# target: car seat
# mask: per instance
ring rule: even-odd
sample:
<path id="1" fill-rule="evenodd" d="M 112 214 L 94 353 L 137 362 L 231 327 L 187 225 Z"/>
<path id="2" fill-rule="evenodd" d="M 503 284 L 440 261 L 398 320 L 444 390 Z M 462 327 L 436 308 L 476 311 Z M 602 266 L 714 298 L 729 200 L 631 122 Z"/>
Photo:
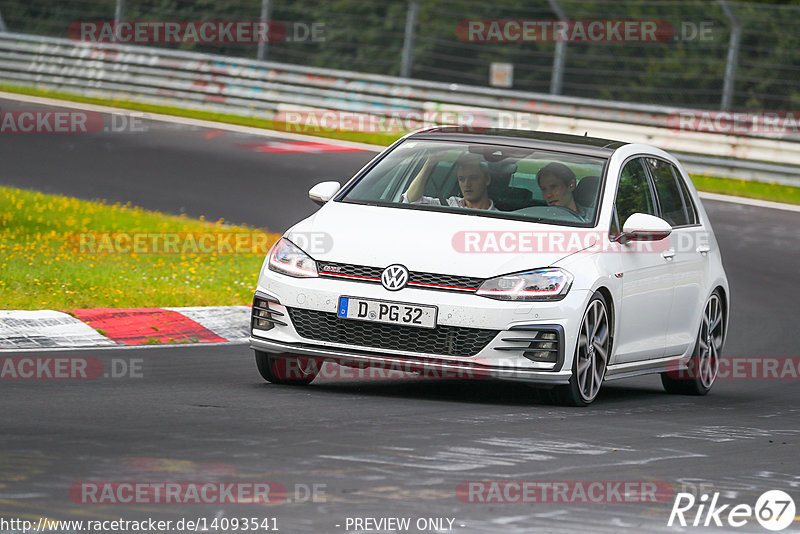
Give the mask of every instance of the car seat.
<path id="1" fill-rule="evenodd" d="M 597 201 L 597 198 L 600 182 L 599 176 L 587 176 L 578 181 L 575 191 L 573 192 L 573 196 L 577 204 L 593 209 Z"/>
<path id="2" fill-rule="evenodd" d="M 489 197 L 493 201 L 496 208 L 502 211 L 512 211 L 529 207 L 534 204 L 531 191 L 524 188 L 509 186 L 511 177 L 517 170 L 517 164 L 513 162 L 501 162 L 490 162 L 488 166 L 490 176 L 492 180 L 488 190 Z"/>

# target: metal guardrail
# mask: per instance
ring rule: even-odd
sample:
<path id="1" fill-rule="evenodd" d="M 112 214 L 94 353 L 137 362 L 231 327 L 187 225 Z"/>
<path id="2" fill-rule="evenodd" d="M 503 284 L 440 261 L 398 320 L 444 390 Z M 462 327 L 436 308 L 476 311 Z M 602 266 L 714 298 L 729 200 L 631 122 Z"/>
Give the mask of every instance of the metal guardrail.
<path id="1" fill-rule="evenodd" d="M 75 42 L 71 40 L 8 33 L 0 35 L 0 83 L 48 88 L 88 96 L 117 99 L 273 119 L 277 113 L 295 108 L 335 110 L 381 115 L 399 111 L 464 110 L 494 113 L 500 111 L 531 115 L 539 129 L 581 134 L 652 144 L 686 156 L 687 165 L 692 171 L 800 185 L 800 142 L 787 138 L 753 135 L 749 136 L 675 130 L 668 122 L 682 109 L 660 106 L 622 103 L 450 84 L 170 50 L 126 45 Z"/>

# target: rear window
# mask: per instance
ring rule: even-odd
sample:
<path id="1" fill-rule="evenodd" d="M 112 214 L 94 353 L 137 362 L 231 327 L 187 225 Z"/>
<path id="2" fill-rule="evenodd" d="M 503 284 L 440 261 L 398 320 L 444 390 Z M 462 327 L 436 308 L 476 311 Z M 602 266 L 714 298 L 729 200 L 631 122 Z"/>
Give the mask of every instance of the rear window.
<path id="1" fill-rule="evenodd" d="M 673 171 L 681 191 L 688 218 L 688 224 L 692 225 L 697 224 L 699 220 L 696 209 L 687 185 L 679 171 L 673 167 Z"/>
<path id="2" fill-rule="evenodd" d="M 684 226 L 690 224 L 686 207 L 683 201 L 683 195 L 678 184 L 672 165 L 665 161 L 653 158 L 647 158 L 646 161 L 655 186 L 662 218 L 668 222 L 674 227 L 679 226 Z"/>

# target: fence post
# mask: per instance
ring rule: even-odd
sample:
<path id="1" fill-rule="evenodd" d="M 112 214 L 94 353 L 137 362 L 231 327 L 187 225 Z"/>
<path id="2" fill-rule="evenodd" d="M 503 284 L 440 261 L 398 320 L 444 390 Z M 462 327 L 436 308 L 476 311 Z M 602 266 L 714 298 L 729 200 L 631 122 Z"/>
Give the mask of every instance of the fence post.
<path id="1" fill-rule="evenodd" d="M 413 62 L 413 56 L 414 40 L 419 8 L 418 0 L 409 0 L 405 30 L 405 35 L 402 53 L 401 68 L 401 77 L 410 78 Z"/>
<path id="2" fill-rule="evenodd" d="M 728 48 L 721 105 L 721 110 L 728 110 L 731 108 L 735 83 L 735 73 L 738 61 L 738 56 L 741 39 L 741 26 L 740 22 L 726 0 L 718 0 L 725 14 L 732 26 Z"/>
<path id="3" fill-rule="evenodd" d="M 564 68 L 566 57 L 566 49 L 567 43 L 564 41 L 557 41 L 555 47 L 553 66 L 551 77 L 550 90 L 550 94 L 557 95 L 561 94 L 562 88 Z M 567 21 L 567 17 L 565 12 L 557 0 L 547 0 L 551 8 L 555 13 L 559 21 Z"/>
<path id="4" fill-rule="evenodd" d="M 261 12 L 260 17 L 260 22 L 263 24 L 269 24 L 269 21 L 271 6 L 270 0 L 262 0 Z M 268 45 L 267 41 L 260 40 L 258 44 L 257 59 L 262 61 L 266 58 Z M 272 35 L 272 32 L 268 30 L 267 35 Z"/>
<path id="5" fill-rule="evenodd" d="M 116 0 L 116 5 L 114 19 L 115 25 L 115 29 L 118 25 L 118 24 L 124 20 L 125 0 Z"/>

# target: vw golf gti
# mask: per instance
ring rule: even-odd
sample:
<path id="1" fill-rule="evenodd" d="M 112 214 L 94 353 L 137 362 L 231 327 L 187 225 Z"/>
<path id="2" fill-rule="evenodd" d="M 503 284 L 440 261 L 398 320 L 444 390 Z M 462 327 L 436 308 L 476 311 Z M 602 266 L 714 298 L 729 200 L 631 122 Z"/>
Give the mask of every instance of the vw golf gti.
<path id="1" fill-rule="evenodd" d="M 655 147 L 587 137 L 509 130 L 468 131 L 450 126 L 411 133 L 383 151 L 346 183 L 323 182 L 310 189 L 309 197 L 322 206 L 315 214 L 291 227 L 268 253 L 261 270 L 253 302 L 250 341 L 260 373 L 269 383 L 307 385 L 318 375 L 324 361 L 357 368 L 389 367 L 430 376 L 516 380 L 548 390 L 553 398 L 566 405 L 584 406 L 594 402 L 604 381 L 657 372 L 667 392 L 701 395 L 710 391 L 717 374 L 728 325 L 729 289 L 717 242 L 693 184 L 676 158 Z"/>

